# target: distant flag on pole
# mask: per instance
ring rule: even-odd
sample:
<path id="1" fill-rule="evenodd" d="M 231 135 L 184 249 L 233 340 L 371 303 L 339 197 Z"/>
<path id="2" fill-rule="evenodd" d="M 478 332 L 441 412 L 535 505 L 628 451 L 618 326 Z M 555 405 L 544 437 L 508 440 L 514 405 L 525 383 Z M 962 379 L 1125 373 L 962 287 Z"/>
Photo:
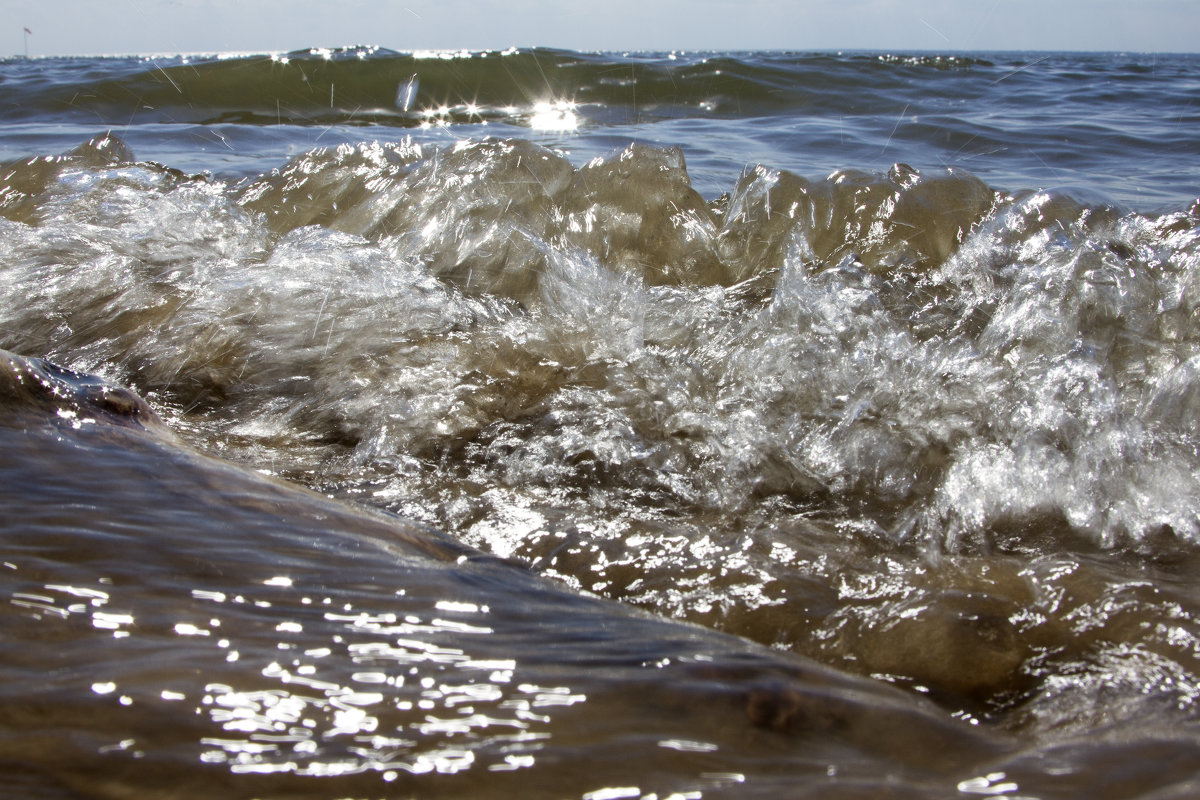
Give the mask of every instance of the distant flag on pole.
<path id="1" fill-rule="evenodd" d="M 25 27 L 24 30 L 25 33 L 29 35 L 32 35 L 32 31 L 27 27 Z"/>

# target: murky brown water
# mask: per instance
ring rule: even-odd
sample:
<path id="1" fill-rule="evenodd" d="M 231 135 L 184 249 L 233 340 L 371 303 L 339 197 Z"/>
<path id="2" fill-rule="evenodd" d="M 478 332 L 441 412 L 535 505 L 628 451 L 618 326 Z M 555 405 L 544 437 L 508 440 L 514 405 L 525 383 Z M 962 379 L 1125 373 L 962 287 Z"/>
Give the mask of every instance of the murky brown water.
<path id="1" fill-rule="evenodd" d="M 695 192 L 680 150 L 637 145 L 577 167 L 561 154 L 523 140 L 468 141 L 442 151 L 410 142 L 312 151 L 257 179 L 232 184 L 143 163 L 111 137 L 64 156 L 11 162 L 0 173 L 0 346 L 2 560 L 0 765 L 23 797 L 894 797 L 1185 798 L 1200 790 L 1197 402 L 1197 208 L 1148 216 L 1049 192 L 1002 193 L 961 170 L 842 171 L 817 180 L 759 166 L 716 199 Z"/>

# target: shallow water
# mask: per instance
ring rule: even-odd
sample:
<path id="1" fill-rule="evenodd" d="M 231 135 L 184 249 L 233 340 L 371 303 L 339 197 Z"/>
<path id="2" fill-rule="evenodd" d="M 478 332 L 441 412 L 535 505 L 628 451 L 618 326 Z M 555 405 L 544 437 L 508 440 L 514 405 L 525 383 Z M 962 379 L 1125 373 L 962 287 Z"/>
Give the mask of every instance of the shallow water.
<path id="1" fill-rule="evenodd" d="M 836 796 L 1185 797 L 1197 792 L 1200 529 L 1197 141 L 1187 123 L 1194 57 L 781 55 L 597 56 L 546 51 L 416 59 L 382 51 L 245 58 L 5 62 L 0 112 L 15 120 L 0 147 L 32 146 L 0 168 L 0 343 L 4 357 L 4 709 L 0 761 L 27 796 L 380 796 Z M 121 117 L 123 130 L 89 139 L 84 126 Z M 1061 94 L 1053 121 L 1033 111 Z M 834 143 L 834 117 L 855 133 Z M 970 150 L 987 133 L 995 151 Z"/>

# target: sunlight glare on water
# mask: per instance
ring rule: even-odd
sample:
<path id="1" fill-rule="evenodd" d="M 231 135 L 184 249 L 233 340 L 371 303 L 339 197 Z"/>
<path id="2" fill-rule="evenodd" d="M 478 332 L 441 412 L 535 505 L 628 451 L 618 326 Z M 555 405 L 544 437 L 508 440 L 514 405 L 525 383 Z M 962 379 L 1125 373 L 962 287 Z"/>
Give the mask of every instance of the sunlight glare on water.
<path id="1" fill-rule="evenodd" d="M 539 101 L 533 105 L 529 124 L 532 129 L 540 131 L 575 131 L 579 125 L 579 118 L 576 113 L 575 103 L 564 100 L 555 101 Z"/>

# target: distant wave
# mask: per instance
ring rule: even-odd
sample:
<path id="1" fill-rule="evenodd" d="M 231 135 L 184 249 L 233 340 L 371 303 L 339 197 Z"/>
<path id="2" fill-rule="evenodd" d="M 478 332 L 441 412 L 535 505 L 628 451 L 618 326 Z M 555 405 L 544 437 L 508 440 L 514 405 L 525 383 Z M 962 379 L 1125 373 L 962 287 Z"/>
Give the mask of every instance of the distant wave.
<path id="1" fill-rule="evenodd" d="M 335 49 L 316 48 L 284 54 L 235 54 L 128 58 L 126 69 L 97 75 L 89 69 L 77 76 L 54 71 L 30 79 L 46 81 L 46 86 L 11 85 L 0 88 L 0 119 L 36 112 L 123 122 L 135 114 L 141 122 L 273 124 L 386 124 L 405 126 L 513 119 L 544 103 L 565 102 L 587 108 L 590 121 L 620 124 L 635 118 L 754 117 L 811 109 L 819 113 L 870 113 L 896 105 L 892 90 L 901 90 L 907 71 L 991 69 L 994 62 L 973 56 L 861 54 L 582 53 L 544 48 L 498 51 L 424 51 L 401 53 L 372 46 Z M 413 104 L 397 103 L 405 88 L 417 86 Z M 895 71 L 895 79 L 880 78 Z"/>

